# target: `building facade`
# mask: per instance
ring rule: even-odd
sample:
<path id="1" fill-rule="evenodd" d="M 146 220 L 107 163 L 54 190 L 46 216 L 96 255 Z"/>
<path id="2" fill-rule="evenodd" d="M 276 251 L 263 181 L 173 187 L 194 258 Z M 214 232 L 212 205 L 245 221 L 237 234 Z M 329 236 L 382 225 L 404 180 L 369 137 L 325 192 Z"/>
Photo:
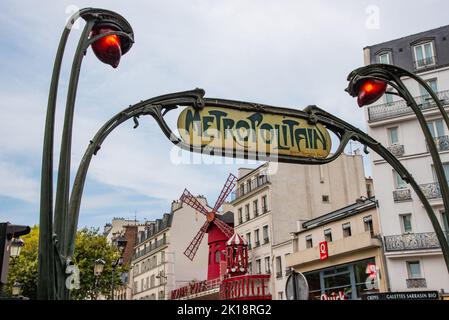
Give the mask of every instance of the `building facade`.
<path id="1" fill-rule="evenodd" d="M 341 299 L 345 300 L 360 299 L 363 294 L 370 293 L 385 292 L 388 288 L 384 254 L 377 212 L 377 203 L 374 197 L 370 198 L 360 198 L 355 203 L 302 223 L 299 231 L 294 233 L 293 246 L 294 252 L 286 258 L 287 267 L 293 268 L 297 272 L 301 272 L 306 277 L 309 287 L 309 299 L 316 300 Z"/>
<path id="2" fill-rule="evenodd" d="M 367 185 L 365 180 L 362 155 L 343 155 L 329 164 L 319 166 L 272 163 L 268 162 L 253 170 L 244 168 L 240 169 L 238 175 L 237 188 L 233 195 L 231 204 L 234 208 L 234 224 L 236 232 L 247 239 L 249 247 L 249 273 L 256 274 L 271 273 L 270 288 L 273 299 L 285 299 L 285 282 L 289 274 L 290 269 L 286 267 L 286 257 L 293 253 L 293 245 L 291 233 L 297 231 L 297 226 L 306 221 L 342 207 L 354 202 L 358 197 L 367 195 Z"/>
<path id="3" fill-rule="evenodd" d="M 373 154 L 371 159 L 375 190 L 379 205 L 380 222 L 384 238 L 387 264 L 389 272 L 391 291 L 426 290 L 449 290 L 449 279 L 438 242 L 428 217 L 416 194 L 410 188 L 383 159 Z M 388 87 L 387 94 L 380 100 L 367 108 L 365 114 L 368 125 L 368 134 L 387 147 L 413 175 L 428 198 L 446 234 L 449 229 L 444 216 L 442 200 L 431 159 L 424 136 L 417 120 L 412 111 L 401 98 L 388 93 L 392 89 Z M 423 78 L 436 93 L 446 109 L 449 110 L 449 25 L 364 48 L 365 64 L 382 63 L 393 64 L 413 72 Z M 424 114 L 443 163 L 446 175 L 449 179 L 449 132 L 436 107 L 423 87 L 411 79 L 405 79 L 404 82 L 415 97 Z"/>
<path id="4" fill-rule="evenodd" d="M 163 215 L 162 219 L 157 219 L 153 222 L 147 222 L 145 230 L 138 233 L 129 281 L 132 288 L 132 299 L 164 300 L 170 298 L 170 293 L 175 289 L 184 286 L 192 281 L 200 281 L 207 278 L 208 262 L 208 247 L 207 242 L 202 242 L 193 261 L 189 260 L 183 253 L 192 239 L 192 235 L 200 229 L 204 223 L 204 216 L 200 213 L 178 201 L 172 201 L 171 212 Z M 207 208 L 206 199 L 198 196 L 197 200 Z"/>

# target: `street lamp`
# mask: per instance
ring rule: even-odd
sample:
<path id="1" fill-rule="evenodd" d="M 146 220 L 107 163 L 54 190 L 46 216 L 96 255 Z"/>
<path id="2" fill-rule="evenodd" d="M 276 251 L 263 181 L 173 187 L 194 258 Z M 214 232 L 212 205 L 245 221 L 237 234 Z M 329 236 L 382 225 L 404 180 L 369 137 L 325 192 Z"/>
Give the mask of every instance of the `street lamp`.
<path id="1" fill-rule="evenodd" d="M 102 273 L 104 269 L 105 261 L 101 259 L 96 259 L 94 263 L 94 275 L 97 277 L 99 277 Z"/>
<path id="2" fill-rule="evenodd" d="M 117 259 L 117 260 L 113 261 L 112 266 L 111 290 L 111 300 L 114 300 L 115 277 L 115 273 L 117 266 L 121 266 L 123 263 L 123 254 L 127 244 L 127 241 L 125 237 L 121 236 L 119 236 L 115 241 L 117 247 L 119 251 L 120 255 Z"/>
<path id="3" fill-rule="evenodd" d="M 12 296 L 17 297 L 21 295 L 22 293 L 22 284 L 16 281 L 15 281 L 12 286 L 11 291 L 12 292 Z"/>
<path id="4" fill-rule="evenodd" d="M 15 258 L 17 258 L 20 254 L 20 252 L 23 246 L 24 246 L 24 242 L 22 239 L 18 238 L 13 238 L 10 245 L 10 257 Z"/>
<path id="5" fill-rule="evenodd" d="M 120 61 L 121 56 L 128 52 L 134 41 L 134 34 L 131 26 L 121 15 L 108 10 L 93 8 L 84 8 L 72 15 L 69 19 L 62 33 L 55 59 L 49 93 L 44 135 L 41 181 L 39 252 L 38 279 L 38 299 L 68 299 L 68 291 L 65 285 L 65 267 L 69 264 L 73 251 L 76 232 L 70 228 L 68 212 L 70 195 L 70 169 L 72 132 L 75 103 L 78 83 L 82 60 L 89 46 L 92 46 L 93 51 L 99 60 L 116 68 Z M 77 46 L 72 66 L 68 88 L 60 152 L 55 204 L 53 211 L 53 152 L 56 104 L 62 60 L 69 34 L 78 17 L 83 18 L 86 22 Z"/>
<path id="6" fill-rule="evenodd" d="M 441 191 L 445 212 L 449 212 L 449 187 L 440 156 L 425 118 L 420 107 L 402 80 L 402 78 L 407 77 L 413 79 L 425 89 L 434 101 L 435 105 L 439 110 L 448 128 L 449 128 L 449 117 L 437 96 L 426 82 L 418 76 L 406 70 L 399 67 L 387 64 L 373 64 L 353 70 L 348 76 L 348 86 L 345 90 L 352 96 L 357 98 L 357 102 L 360 107 L 371 104 L 378 100 L 386 91 L 387 84 L 397 91 L 389 93 L 399 96 L 405 100 L 407 104 L 415 114 L 425 137 L 426 141 L 433 163 L 439 186 Z M 402 173 L 398 172 L 402 179 L 411 185 L 423 204 L 438 238 L 448 271 L 449 271 L 449 245 L 441 226 L 434 212 L 427 199 L 409 173 L 405 169 Z M 446 223 L 449 223 L 449 215 L 445 215 Z"/>

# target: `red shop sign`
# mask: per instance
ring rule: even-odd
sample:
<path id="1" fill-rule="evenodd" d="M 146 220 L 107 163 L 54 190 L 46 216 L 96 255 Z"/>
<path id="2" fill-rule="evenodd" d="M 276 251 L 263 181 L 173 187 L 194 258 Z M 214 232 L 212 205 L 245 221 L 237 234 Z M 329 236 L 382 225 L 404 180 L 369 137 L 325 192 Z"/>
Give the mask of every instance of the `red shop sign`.
<path id="1" fill-rule="evenodd" d="M 319 244 L 320 260 L 324 260 L 328 258 L 328 246 L 326 241 L 322 241 L 324 242 L 320 242 Z"/>

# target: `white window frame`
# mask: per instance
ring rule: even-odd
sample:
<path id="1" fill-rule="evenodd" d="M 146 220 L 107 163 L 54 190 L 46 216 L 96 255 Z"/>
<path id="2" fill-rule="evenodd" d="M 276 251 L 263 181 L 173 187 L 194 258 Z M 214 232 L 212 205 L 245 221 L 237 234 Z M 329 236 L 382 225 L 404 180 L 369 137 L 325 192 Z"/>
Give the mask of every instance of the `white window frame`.
<path id="1" fill-rule="evenodd" d="M 399 126 L 394 126 L 390 127 L 387 127 L 386 129 L 387 131 L 388 145 L 399 145 L 400 143 Z M 397 133 L 397 142 L 394 143 L 391 138 L 391 131 L 394 129 L 396 129 Z"/>
<path id="2" fill-rule="evenodd" d="M 413 219 L 413 215 L 410 213 L 405 213 L 403 214 L 399 214 L 400 224 L 401 230 L 403 235 L 404 234 L 412 234 L 414 231 Z M 404 222 L 404 218 L 405 216 L 409 216 L 410 217 L 410 221 L 411 231 L 406 231 L 405 229 Z"/>
<path id="3" fill-rule="evenodd" d="M 389 64 L 391 64 L 390 59 L 390 54 L 387 50 L 387 52 L 383 51 L 385 52 L 382 52 L 377 55 L 378 59 L 378 63 Z M 381 62 L 382 58 L 380 57 L 385 56 L 387 57 L 387 62 L 385 63 L 386 62 Z"/>
<path id="4" fill-rule="evenodd" d="M 414 58 L 415 66 L 416 69 L 420 69 L 435 65 L 436 63 L 436 58 L 434 42 L 435 41 L 432 40 L 428 41 L 420 42 L 419 44 L 413 45 L 413 54 Z M 427 59 L 432 59 L 432 63 L 426 64 L 419 66 L 418 63 L 417 55 L 417 51 L 416 51 L 418 47 L 420 47 L 423 53 L 423 58 L 424 62 Z M 431 57 L 427 57 L 424 49 L 426 44 L 430 44 L 431 52 Z"/>
<path id="5" fill-rule="evenodd" d="M 423 264 L 420 258 L 415 260 L 407 260 L 406 263 L 406 267 L 408 279 L 420 279 L 425 278 L 424 275 L 423 268 Z M 411 271 L 410 268 L 410 264 L 417 262 L 419 263 L 420 276 L 418 277 L 412 277 Z"/>

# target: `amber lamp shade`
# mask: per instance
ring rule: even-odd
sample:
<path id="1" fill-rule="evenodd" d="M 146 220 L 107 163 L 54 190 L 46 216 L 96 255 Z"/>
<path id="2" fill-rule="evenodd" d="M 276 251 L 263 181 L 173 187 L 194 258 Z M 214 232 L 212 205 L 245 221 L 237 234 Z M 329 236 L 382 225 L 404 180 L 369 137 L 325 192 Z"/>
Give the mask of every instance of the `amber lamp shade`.
<path id="1" fill-rule="evenodd" d="M 362 83 L 360 84 L 358 92 L 358 97 L 357 102 L 360 107 L 371 104 L 378 100 L 385 93 L 387 85 L 384 81 L 382 81 L 375 79 L 364 79 Z"/>
<path id="2" fill-rule="evenodd" d="M 121 44 L 120 37 L 116 35 L 107 35 L 92 43 L 92 47 L 93 51 L 98 59 L 104 63 L 111 65 L 115 69 L 119 64 L 122 54 Z M 97 26 L 93 28 L 91 35 L 93 37 L 113 31 L 117 31 L 110 27 Z"/>

